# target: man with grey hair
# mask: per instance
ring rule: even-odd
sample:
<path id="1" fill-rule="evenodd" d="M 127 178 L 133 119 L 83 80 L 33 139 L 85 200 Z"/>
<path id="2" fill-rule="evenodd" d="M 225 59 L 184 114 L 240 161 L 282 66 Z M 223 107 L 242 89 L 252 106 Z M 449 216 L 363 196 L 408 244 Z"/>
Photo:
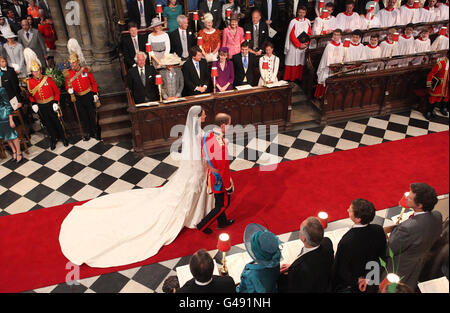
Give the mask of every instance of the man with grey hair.
<path id="1" fill-rule="evenodd" d="M 303 221 L 300 227 L 300 238 L 304 246 L 296 260 L 291 264 L 282 264 L 280 271 L 280 276 L 278 282 L 278 286 L 279 292 L 298 293 L 321 293 L 329 291 L 334 257 L 333 245 L 329 238 L 324 237 L 324 230 L 319 220 L 315 217 L 310 217 Z"/>
<path id="2" fill-rule="evenodd" d="M 188 18 L 184 15 L 178 15 L 177 20 L 179 27 L 175 30 L 169 33 L 170 42 L 171 46 L 171 50 L 170 53 L 176 53 L 180 57 L 181 57 L 184 62 L 189 56 L 189 49 L 195 45 L 195 38 L 193 33 L 188 28 L 189 23 L 188 22 Z"/>
<path id="3" fill-rule="evenodd" d="M 146 63 L 146 53 L 142 52 L 137 52 L 135 59 L 137 66 L 130 69 L 128 73 L 127 82 L 135 102 L 137 104 L 143 103 L 151 101 L 159 100 L 159 92 L 155 82 L 156 71 L 154 67 Z"/>
<path id="4" fill-rule="evenodd" d="M 29 48 L 35 52 L 38 58 L 41 63 L 45 72 L 46 64 L 47 52 L 47 48 L 44 41 L 42 36 L 38 30 L 31 27 L 29 22 L 25 19 L 21 21 L 21 25 L 22 29 L 18 31 L 17 35 L 18 37 L 18 42 L 21 43 L 24 48 Z"/>

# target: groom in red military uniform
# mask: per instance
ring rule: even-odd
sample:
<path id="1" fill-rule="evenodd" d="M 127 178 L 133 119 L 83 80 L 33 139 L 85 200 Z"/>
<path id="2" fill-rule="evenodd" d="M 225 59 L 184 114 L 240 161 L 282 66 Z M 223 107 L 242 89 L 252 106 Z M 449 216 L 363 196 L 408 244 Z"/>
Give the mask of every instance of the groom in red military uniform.
<path id="1" fill-rule="evenodd" d="M 218 224 L 218 228 L 224 228 L 234 223 L 234 220 L 228 220 L 224 211 L 230 206 L 230 196 L 234 190 L 233 182 L 231 178 L 229 166 L 228 151 L 224 136 L 227 129 L 231 124 L 231 116 L 224 113 L 218 113 L 215 118 L 216 125 L 220 127 L 206 133 L 202 140 L 202 155 L 207 160 L 208 174 L 208 193 L 214 193 L 215 201 L 215 208 L 209 212 L 197 226 L 197 229 L 211 235 L 212 231 L 209 227 L 217 218 Z"/>
<path id="2" fill-rule="evenodd" d="M 434 110 L 435 103 L 439 103 L 440 107 L 440 111 L 443 115 L 447 116 L 448 112 L 449 93 L 448 89 L 449 69 L 449 54 L 447 51 L 447 57 L 444 58 L 436 63 L 428 75 L 427 80 L 427 88 L 429 88 L 429 96 L 425 116 L 428 120 L 429 119 L 434 116 L 433 110 Z"/>

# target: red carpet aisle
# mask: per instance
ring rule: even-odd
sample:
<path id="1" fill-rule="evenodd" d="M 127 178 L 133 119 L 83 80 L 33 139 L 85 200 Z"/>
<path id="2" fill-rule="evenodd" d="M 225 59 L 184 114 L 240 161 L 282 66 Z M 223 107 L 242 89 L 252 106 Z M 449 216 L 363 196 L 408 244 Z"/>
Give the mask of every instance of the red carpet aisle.
<path id="1" fill-rule="evenodd" d="M 239 172 L 233 174 L 236 190 L 228 216 L 235 219 L 236 223 L 227 230 L 231 236 L 233 244 L 241 243 L 243 231 L 246 225 L 251 222 L 261 223 L 277 234 L 285 233 L 297 230 L 302 220 L 310 215 L 314 215 L 320 210 L 327 210 L 331 222 L 348 216 L 346 211 L 352 199 L 360 197 L 372 200 L 379 210 L 397 205 L 402 193 L 408 190 L 409 183 L 419 181 L 426 182 L 434 186 L 439 194 L 449 193 L 449 131 L 412 138 L 294 161 L 281 163 L 275 172 L 263 172 L 256 168 Z M 68 261 L 61 253 L 58 238 L 61 223 L 73 207 L 73 204 L 65 205 L 0 218 L 0 292 L 19 292 L 64 282 L 67 274 L 66 265 Z M 97 269 L 81 266 L 81 278 L 89 277 L 170 259 L 191 254 L 200 248 L 214 249 L 219 231 L 215 230 L 213 235 L 208 236 L 197 231 L 185 229 L 170 246 L 163 247 L 157 255 L 143 262 L 121 267 L 105 269 Z"/>

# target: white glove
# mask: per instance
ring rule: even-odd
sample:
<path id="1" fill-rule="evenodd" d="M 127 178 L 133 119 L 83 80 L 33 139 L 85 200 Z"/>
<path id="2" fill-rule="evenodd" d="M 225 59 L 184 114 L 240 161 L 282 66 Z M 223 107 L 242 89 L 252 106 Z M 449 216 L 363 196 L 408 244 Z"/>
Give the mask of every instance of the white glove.
<path id="1" fill-rule="evenodd" d="M 94 95 L 94 102 L 98 102 L 99 98 L 98 95 Z"/>
<path id="2" fill-rule="evenodd" d="M 54 103 L 53 105 L 53 109 L 56 113 L 58 111 L 59 107 L 57 103 Z"/>
<path id="3" fill-rule="evenodd" d="M 69 94 L 73 94 L 74 92 L 73 88 L 69 88 L 68 91 Z"/>
<path id="4" fill-rule="evenodd" d="M 34 104 L 36 105 L 32 105 L 32 110 L 36 113 L 38 113 L 39 107 L 38 109 L 38 105 Z"/>

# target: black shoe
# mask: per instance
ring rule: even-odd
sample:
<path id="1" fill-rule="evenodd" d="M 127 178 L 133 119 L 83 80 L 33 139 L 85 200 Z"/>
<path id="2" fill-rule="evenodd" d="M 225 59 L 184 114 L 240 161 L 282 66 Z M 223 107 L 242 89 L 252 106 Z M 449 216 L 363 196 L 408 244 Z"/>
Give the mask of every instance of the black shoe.
<path id="1" fill-rule="evenodd" d="M 441 114 L 445 116 L 448 116 L 448 111 L 446 107 L 445 106 L 441 106 L 440 109 L 439 108 Z"/>
<path id="2" fill-rule="evenodd" d="M 52 141 L 50 145 L 50 148 L 52 151 L 55 150 L 56 146 L 56 141 Z"/>
<path id="3" fill-rule="evenodd" d="M 228 220 L 225 222 L 226 223 L 222 225 L 218 225 L 218 229 L 222 229 L 227 227 L 233 224 L 234 222 L 234 220 L 232 219 Z"/>
<path id="4" fill-rule="evenodd" d="M 86 134 L 83 140 L 85 141 L 89 141 L 91 137 L 90 138 L 90 134 Z"/>
<path id="5" fill-rule="evenodd" d="M 429 120 L 433 117 L 433 113 L 431 112 L 426 112 L 424 116 L 425 116 L 425 118 Z"/>
<path id="6" fill-rule="evenodd" d="M 66 148 L 69 144 L 68 140 L 64 138 L 62 141 L 63 141 L 63 144 Z"/>
<path id="7" fill-rule="evenodd" d="M 211 234 L 212 232 L 213 231 L 209 228 L 207 228 L 202 231 L 206 234 Z"/>

